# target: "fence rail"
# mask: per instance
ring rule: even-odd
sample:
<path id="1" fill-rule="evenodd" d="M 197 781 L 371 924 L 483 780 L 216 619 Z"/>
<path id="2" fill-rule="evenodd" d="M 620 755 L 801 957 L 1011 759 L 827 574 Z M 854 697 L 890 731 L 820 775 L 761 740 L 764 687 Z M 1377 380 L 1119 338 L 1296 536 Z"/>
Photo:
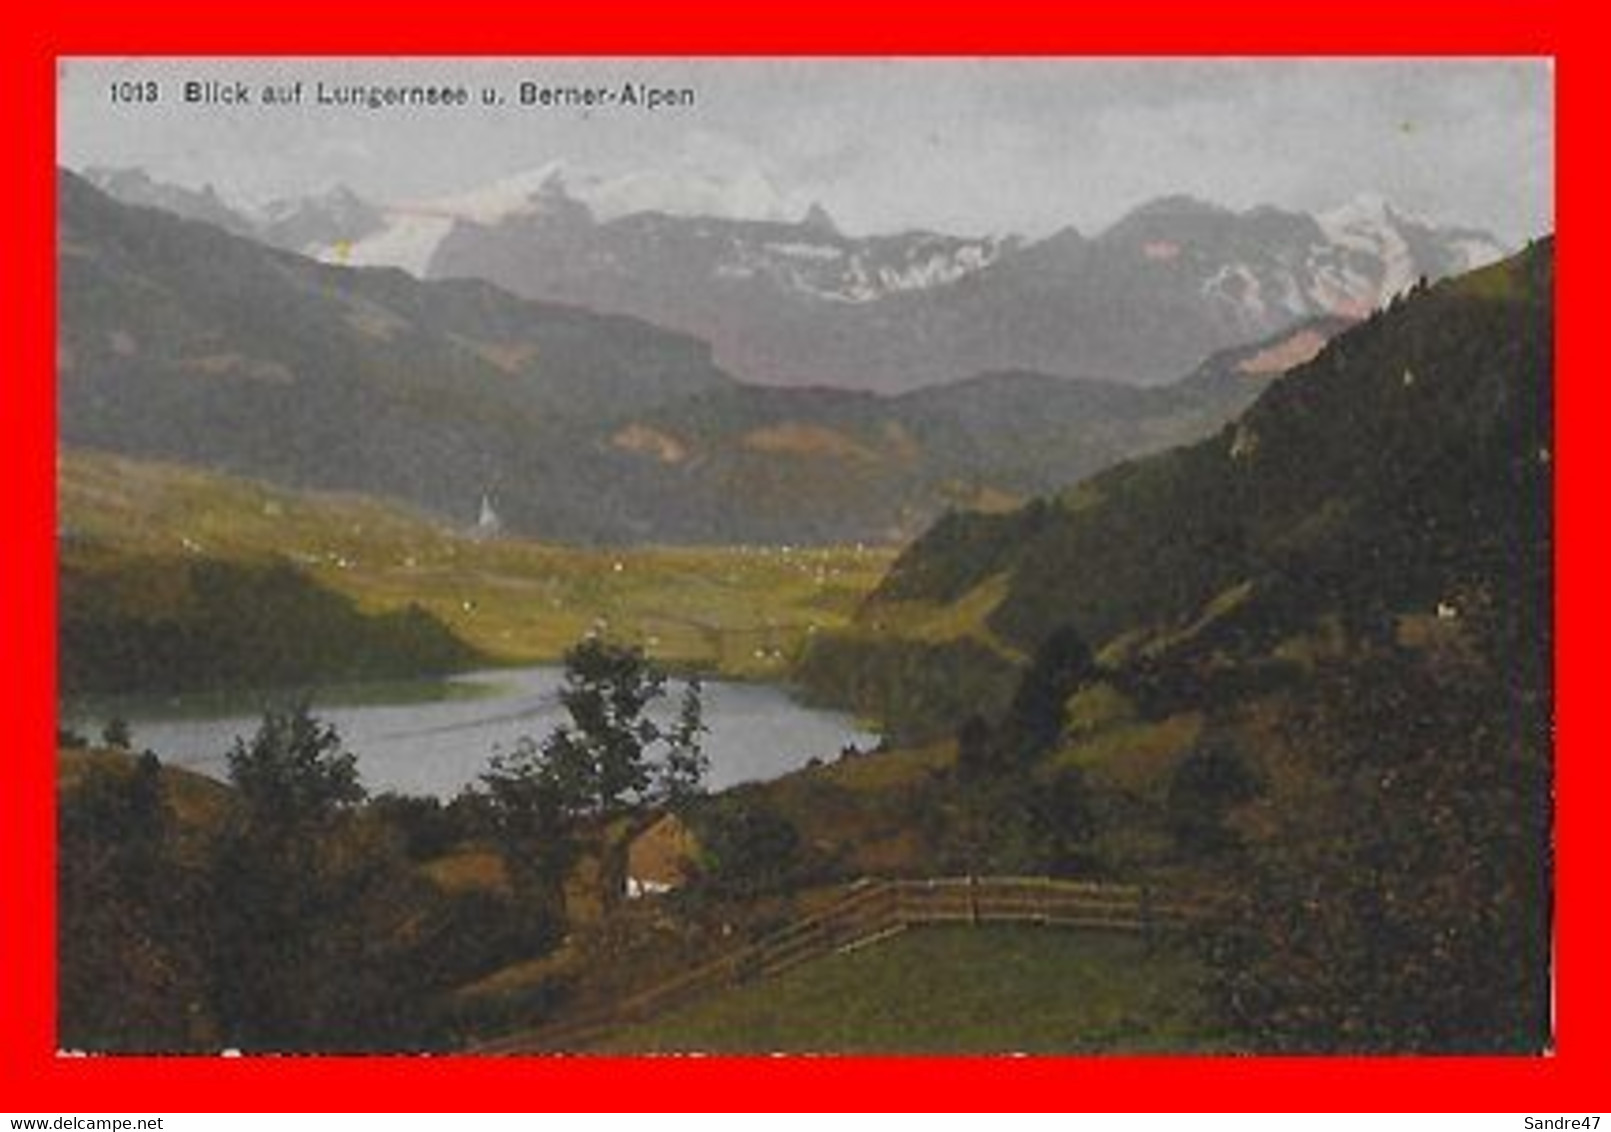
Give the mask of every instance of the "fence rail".
<path id="1" fill-rule="evenodd" d="M 952 877 L 921 880 L 858 881 L 836 903 L 684 974 L 585 1015 L 524 1031 L 475 1046 L 474 1052 L 492 1054 L 552 1052 L 576 1047 L 622 1026 L 642 1022 L 717 991 L 752 980 L 772 976 L 831 953 L 852 951 L 922 925 L 1032 925 L 1153 935 L 1182 927 L 1200 914 L 1194 905 L 1162 899 L 1148 887 L 1041 877 Z"/>

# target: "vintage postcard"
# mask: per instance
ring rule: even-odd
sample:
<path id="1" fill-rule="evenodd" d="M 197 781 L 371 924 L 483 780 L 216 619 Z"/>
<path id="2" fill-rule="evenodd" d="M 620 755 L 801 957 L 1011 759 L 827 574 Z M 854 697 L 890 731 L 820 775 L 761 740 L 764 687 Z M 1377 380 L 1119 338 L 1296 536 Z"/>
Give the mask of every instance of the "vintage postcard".
<path id="1" fill-rule="evenodd" d="M 1544 58 L 70 56 L 58 59 L 56 206 L 57 1047 L 90 1054 L 839 1055 L 1513 1055 L 1552 1053 L 1555 70 Z"/>

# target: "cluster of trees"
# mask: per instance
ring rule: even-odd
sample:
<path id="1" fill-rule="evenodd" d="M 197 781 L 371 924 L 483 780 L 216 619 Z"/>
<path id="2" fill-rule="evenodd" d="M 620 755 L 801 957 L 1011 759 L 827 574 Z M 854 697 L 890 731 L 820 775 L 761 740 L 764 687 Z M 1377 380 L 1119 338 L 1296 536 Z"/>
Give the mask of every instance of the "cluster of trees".
<path id="1" fill-rule="evenodd" d="M 1472 1053 L 1539 1052 L 1550 1044 L 1551 772 L 1547 721 L 1478 664 L 1436 664 L 1400 649 L 1329 665 L 1282 719 L 1289 781 L 1241 816 L 1237 850 L 1223 875 L 1229 902 L 1205 939 L 1217 1004 L 1226 1023 L 1254 1048 L 1275 1051 Z"/>
<path id="2" fill-rule="evenodd" d="M 132 760 L 98 756 L 64 798 L 61 811 L 61 1026 L 65 1046 L 112 1050 L 242 1049 L 320 1051 L 447 1047 L 462 1038 L 450 991 L 503 965 L 551 951 L 570 927 L 565 888 L 584 854 L 598 861 L 599 899 L 607 912 L 622 894 L 627 846 L 654 813 L 687 806 L 701 795 L 705 766 L 700 685 L 689 683 L 671 724 L 658 723 L 646 709 L 666 693 L 666 677 L 636 649 L 590 638 L 569 651 L 562 698 L 571 719 L 543 740 L 494 757 L 481 786 L 450 803 L 393 796 L 367 799 L 351 751 L 302 704 L 267 712 L 254 737 L 238 741 L 228 757 L 232 791 L 220 792 L 213 815 L 179 815 L 155 754 Z M 508 891 L 442 891 L 419 866 L 467 842 L 497 847 L 511 882 Z"/>
<path id="3" fill-rule="evenodd" d="M 177 866 L 172 825 L 164 799 L 160 767 L 154 754 L 129 762 L 92 767 L 63 799 L 59 812 L 58 925 L 60 1041 L 64 1047 L 121 1050 L 136 1044 L 148 1049 L 190 1049 L 217 1036 L 205 1004 L 206 961 L 201 947 L 203 936 L 191 913 L 203 887 L 198 871 Z"/>
<path id="4" fill-rule="evenodd" d="M 1271 1052 L 1538 1052 L 1550 1043 L 1551 786 L 1549 661 L 1539 630 L 1547 621 L 1547 588 L 1525 567 L 1514 582 L 1520 599 L 1497 599 L 1488 585 L 1461 591 L 1458 622 L 1442 625 L 1439 645 L 1407 647 L 1371 627 L 1357 631 L 1339 655 L 1316 662 L 1307 678 L 1275 690 L 1252 686 L 1210 708 L 1202 735 L 1175 763 L 1153 803 L 1117 802 L 1059 763 L 1068 699 L 1096 678 L 1123 684 L 1132 672 L 1101 672 L 1075 631 L 1063 627 L 1047 636 L 999 720 L 970 719 L 957 731 L 958 767 L 937 806 L 934 835 L 950 866 L 977 871 L 1102 871 L 1100 827 L 1117 820 L 1146 828 L 1178 874 L 1190 875 L 1218 910 L 1195 936 L 1208 965 L 1211 1002 L 1233 1041 Z M 1189 684 L 1195 661 L 1186 657 L 1164 662 L 1181 670 L 1141 676 Z"/>
<path id="5" fill-rule="evenodd" d="M 666 676 L 636 648 L 590 636 L 567 652 L 560 698 L 570 718 L 541 742 L 524 739 L 511 751 L 496 755 L 482 780 L 488 793 L 495 831 L 521 887 L 539 895 L 565 914 L 567 882 L 584 850 L 589 848 L 597 867 L 597 897 L 607 915 L 624 895 L 628 851 L 632 842 L 663 809 L 682 810 L 701 795 L 708 762 L 702 749 L 703 720 L 700 682 L 686 684 L 674 723 L 659 724 L 647 710 L 666 693 Z"/>
<path id="6" fill-rule="evenodd" d="M 304 571 L 285 561 L 258 562 L 131 556 L 110 563 L 82 562 L 70 555 L 62 565 L 59 666 L 62 689 L 71 694 L 194 690 L 211 688 L 298 686 L 310 681 L 370 679 L 453 671 L 475 662 L 480 654 L 455 636 L 441 621 L 416 604 L 380 613 L 366 613 L 350 598 L 324 587 Z"/>
<path id="7" fill-rule="evenodd" d="M 1087 641 L 1073 627 L 1064 624 L 1047 635 L 1024 672 L 1002 716 L 994 724 L 977 713 L 963 722 L 956 735 L 958 753 L 955 775 L 929 819 L 940 827 L 930 832 L 942 847 L 942 863 L 970 873 L 1023 873 L 1072 874 L 1090 870 L 1089 848 L 1095 829 L 1089 789 L 1079 768 L 1048 765 L 1047 757 L 1061 744 L 1067 700 L 1100 673 Z"/>
<path id="8" fill-rule="evenodd" d="M 229 758 L 233 790 L 174 780 L 149 751 L 135 759 L 95 756 L 78 783 L 63 793 L 60 814 L 60 1040 L 67 1047 L 117 1051 L 252 1050 L 340 1051 L 446 1048 L 459 1038 L 447 994 L 461 982 L 554 945 L 563 927 L 546 908 L 493 892 L 447 893 L 423 875 L 410 835 L 420 824 L 410 807 L 365 800 L 350 751 L 302 705 L 268 711 L 254 737 L 238 741 Z M 453 815 L 455 841 L 469 810 Z"/>
<path id="9" fill-rule="evenodd" d="M 883 634 L 875 625 L 872 629 L 813 635 L 791 671 L 791 678 L 814 699 L 879 719 L 886 735 L 896 744 L 919 743 L 944 736 L 965 722 L 971 714 L 995 714 L 1009 701 L 1018 678 L 1017 666 L 994 649 L 970 637 L 941 641 L 911 640 Z"/>

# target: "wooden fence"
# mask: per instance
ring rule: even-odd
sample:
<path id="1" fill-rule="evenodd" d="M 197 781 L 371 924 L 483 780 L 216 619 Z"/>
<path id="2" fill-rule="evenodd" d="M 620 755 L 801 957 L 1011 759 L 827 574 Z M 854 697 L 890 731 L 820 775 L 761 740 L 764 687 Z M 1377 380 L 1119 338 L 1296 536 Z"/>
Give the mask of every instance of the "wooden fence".
<path id="1" fill-rule="evenodd" d="M 578 1047 L 616 1028 L 647 1020 L 725 988 L 777 974 L 826 955 L 871 945 L 911 928 L 929 925 L 1034 925 L 1155 935 L 1179 928 L 1196 915 L 1190 906 L 1160 899 L 1147 887 L 1035 877 L 959 877 L 857 882 L 834 904 L 685 974 L 590 1013 L 477 1045 L 473 1052 L 496 1054 L 551 1052 Z"/>

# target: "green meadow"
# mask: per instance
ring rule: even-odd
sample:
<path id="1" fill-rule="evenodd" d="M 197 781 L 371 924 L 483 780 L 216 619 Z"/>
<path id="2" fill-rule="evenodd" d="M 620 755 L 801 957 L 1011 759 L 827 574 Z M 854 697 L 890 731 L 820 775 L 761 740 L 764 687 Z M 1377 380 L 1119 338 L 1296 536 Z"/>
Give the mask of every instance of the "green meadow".
<path id="1" fill-rule="evenodd" d="M 466 643 L 502 663 L 551 661 L 596 626 L 644 647 L 649 655 L 670 666 L 708 669 L 730 677 L 763 679 L 783 675 L 788 663 L 812 636 L 845 626 L 858 603 L 880 580 L 894 552 L 883 548 L 693 547 L 585 548 L 511 537 L 481 538 L 423 513 L 360 496 L 295 491 L 182 467 L 73 450 L 59 457 L 58 484 L 64 565 L 112 571 L 129 558 L 284 559 L 329 589 L 352 598 L 367 613 L 418 605 L 439 619 Z"/>

